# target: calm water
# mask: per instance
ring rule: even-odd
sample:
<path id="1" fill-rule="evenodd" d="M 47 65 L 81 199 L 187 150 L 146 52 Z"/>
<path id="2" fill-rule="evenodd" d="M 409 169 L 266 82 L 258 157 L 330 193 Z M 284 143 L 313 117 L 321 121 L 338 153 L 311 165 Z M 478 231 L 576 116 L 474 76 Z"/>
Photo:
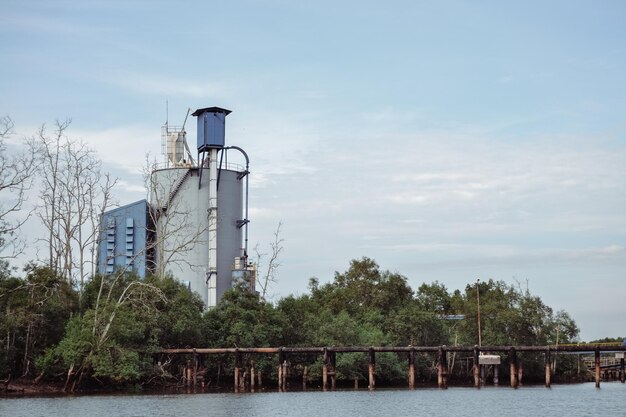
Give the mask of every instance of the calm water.
<path id="1" fill-rule="evenodd" d="M 130 395 L 41 398 L 20 398 L 0 399 L 0 416 L 49 417 L 65 417 L 78 416 L 93 417 L 126 416 L 131 417 L 152 416 L 271 417 L 291 416 L 304 417 L 334 416 L 349 417 L 378 416 L 534 416 L 626 416 L 626 385 L 619 383 L 604 383 L 599 391 L 591 384 L 561 385 L 548 389 L 541 387 L 523 387 L 517 390 L 504 387 L 495 388 L 489 387 L 478 390 L 469 388 L 402 390 L 307 392 L 224 394 Z"/>

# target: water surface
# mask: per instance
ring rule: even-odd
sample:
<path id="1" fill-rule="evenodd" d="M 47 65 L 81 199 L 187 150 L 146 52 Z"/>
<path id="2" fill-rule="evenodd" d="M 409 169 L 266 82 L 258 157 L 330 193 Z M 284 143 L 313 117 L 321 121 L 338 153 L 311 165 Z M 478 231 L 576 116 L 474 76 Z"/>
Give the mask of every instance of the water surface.
<path id="1" fill-rule="evenodd" d="M 117 416 L 130 417 L 148 416 L 155 417 L 167 416 L 214 417 L 276 417 L 289 416 L 308 417 L 331 416 L 352 417 L 375 416 L 484 416 L 488 417 L 503 416 L 626 416 L 626 385 L 617 383 L 603 383 L 601 389 L 596 389 L 593 383 L 565 385 L 557 385 L 550 388 L 525 386 L 516 390 L 505 387 L 465 388 L 402 390 L 352 390 L 329 392 L 310 391 L 306 392 L 215 393 L 158 395 L 116 395 L 33 398 L 14 398 L 0 399 L 0 417 L 68 417 L 72 416 L 101 417 Z"/>

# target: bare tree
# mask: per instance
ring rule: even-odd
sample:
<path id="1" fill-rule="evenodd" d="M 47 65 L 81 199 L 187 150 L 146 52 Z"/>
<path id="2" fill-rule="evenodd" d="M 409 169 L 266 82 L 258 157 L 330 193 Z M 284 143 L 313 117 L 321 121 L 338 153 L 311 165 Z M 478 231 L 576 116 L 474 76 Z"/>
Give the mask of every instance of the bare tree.
<path id="1" fill-rule="evenodd" d="M 0 120 L 0 259 L 13 258 L 23 252 L 25 241 L 19 235 L 19 230 L 29 217 L 30 212 L 20 217 L 18 213 L 22 211 L 26 198 L 26 192 L 31 188 L 35 164 L 34 149 L 26 143 L 22 151 L 16 151 L 13 155 L 9 155 L 5 139 L 12 137 L 14 124 L 10 117 L 4 115 Z"/>
<path id="2" fill-rule="evenodd" d="M 257 280 L 260 289 L 261 298 L 266 298 L 271 284 L 277 282 L 277 270 L 281 265 L 280 260 L 280 256 L 284 248 L 283 245 L 284 240 L 281 236 L 282 221 L 279 221 L 276 229 L 273 234 L 274 239 L 269 244 L 270 253 L 262 253 L 260 249 L 259 244 L 255 245 L 254 249 L 256 256 L 256 260 L 258 271 L 264 270 L 263 274 L 259 276 Z M 266 266 L 264 258 L 268 257 Z"/>
<path id="3" fill-rule="evenodd" d="M 94 151 L 81 141 L 68 138 L 65 133 L 71 122 L 57 122 L 53 135 L 48 135 L 43 125 L 35 141 L 41 158 L 41 170 L 43 186 L 40 192 L 40 203 L 37 208 L 37 214 L 47 231 L 47 238 L 42 239 L 49 247 L 49 266 L 61 274 L 71 283 L 78 282 L 81 295 L 85 280 L 95 271 L 95 256 L 101 229 L 100 222 L 102 215 L 111 205 L 111 191 L 117 181 L 101 171 L 101 163 Z"/>

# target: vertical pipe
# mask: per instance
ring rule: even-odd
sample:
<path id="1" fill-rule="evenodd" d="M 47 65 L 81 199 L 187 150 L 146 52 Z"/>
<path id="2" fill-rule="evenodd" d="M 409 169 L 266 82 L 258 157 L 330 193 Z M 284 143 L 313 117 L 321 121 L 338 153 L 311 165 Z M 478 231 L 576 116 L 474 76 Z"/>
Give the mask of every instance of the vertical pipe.
<path id="1" fill-rule="evenodd" d="M 518 387 L 522 386 L 523 376 L 523 361 L 519 359 L 518 360 L 518 372 L 517 385 Z"/>
<path id="2" fill-rule="evenodd" d="M 516 352 L 514 347 L 511 347 L 509 351 L 510 376 L 510 386 L 513 388 L 517 388 L 517 361 Z"/>
<path id="3" fill-rule="evenodd" d="M 480 388 L 479 366 L 479 348 L 476 344 L 474 347 L 473 354 L 473 368 L 474 386 L 478 388 Z"/>
<path id="4" fill-rule="evenodd" d="M 600 362 L 600 352 L 598 347 L 596 347 L 595 352 L 595 384 L 596 388 L 600 388 L 601 367 Z"/>
<path id="5" fill-rule="evenodd" d="M 217 196 L 217 149 L 210 149 L 209 154 L 209 185 L 208 230 L 208 248 L 209 254 L 208 259 L 207 286 L 207 306 L 215 306 L 217 303 L 217 216 L 218 205 Z"/>
<path id="6" fill-rule="evenodd" d="M 330 353 L 330 367 L 331 385 L 331 389 L 334 390 L 336 389 L 336 352 L 332 351 L 328 353 Z"/>
<path id="7" fill-rule="evenodd" d="M 283 362 L 282 367 L 283 365 L 282 378 L 283 378 L 282 382 L 282 386 L 284 390 L 287 388 L 287 384 L 288 368 L 288 362 L 286 359 L 286 354 L 284 358 L 283 357 Z"/>
<path id="8" fill-rule="evenodd" d="M 410 389 L 414 389 L 415 379 L 415 353 L 414 349 L 409 350 L 408 359 L 409 365 L 408 384 Z"/>
<path id="9" fill-rule="evenodd" d="M 327 348 L 323 348 L 323 362 L 322 379 L 322 383 L 323 389 L 325 392 L 328 388 L 328 375 L 329 357 Z"/>
<path id="10" fill-rule="evenodd" d="M 371 390 L 375 390 L 375 353 L 373 349 L 374 348 L 370 348 L 368 354 L 369 363 L 368 365 L 369 383 L 369 387 L 367 387 Z"/>
<path id="11" fill-rule="evenodd" d="M 551 386 L 551 353 L 549 348 L 548 348 L 545 353 L 545 386 L 548 388 L 552 387 Z"/>

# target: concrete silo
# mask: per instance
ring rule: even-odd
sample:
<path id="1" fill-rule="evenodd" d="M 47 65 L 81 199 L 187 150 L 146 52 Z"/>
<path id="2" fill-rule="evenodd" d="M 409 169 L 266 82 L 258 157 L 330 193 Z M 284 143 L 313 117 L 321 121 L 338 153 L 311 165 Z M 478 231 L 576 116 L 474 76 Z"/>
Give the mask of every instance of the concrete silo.
<path id="1" fill-rule="evenodd" d="M 188 147 L 184 130 L 166 127 L 163 140 L 166 157 L 166 166 L 154 170 L 151 175 L 151 204 L 154 221 L 154 271 L 159 274 L 170 273 L 200 295 L 208 308 L 217 304 L 226 290 L 233 285 L 233 276 L 240 280 L 241 275 L 248 277 L 248 283 L 254 289 L 254 277 L 247 259 L 247 230 L 248 224 L 247 203 L 248 158 L 241 148 L 225 146 L 225 118 L 231 111 L 217 107 L 211 107 L 198 110 L 192 114 L 198 118 L 197 155 L 195 161 Z M 245 156 L 246 166 L 228 164 L 228 150 L 236 150 Z"/>

